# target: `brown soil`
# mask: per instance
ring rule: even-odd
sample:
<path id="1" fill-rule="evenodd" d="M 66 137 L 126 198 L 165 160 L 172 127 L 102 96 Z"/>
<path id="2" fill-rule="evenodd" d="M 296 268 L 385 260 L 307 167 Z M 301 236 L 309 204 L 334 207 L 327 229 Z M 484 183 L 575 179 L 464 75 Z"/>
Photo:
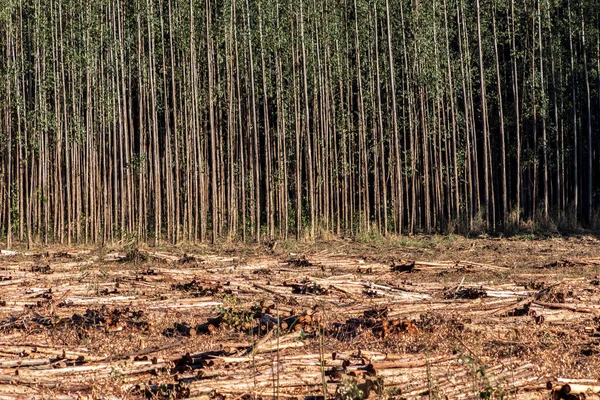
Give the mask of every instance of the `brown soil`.
<path id="1" fill-rule="evenodd" d="M 425 237 L 364 243 L 341 240 L 304 244 L 279 243 L 241 248 L 229 243 L 214 247 L 181 247 L 120 251 L 56 248 L 0 256 L 0 398 L 157 398 L 161 399 L 196 398 L 323 398 L 357 399 L 370 398 L 593 398 L 600 388 L 600 241 L 592 236 L 530 240 Z"/>

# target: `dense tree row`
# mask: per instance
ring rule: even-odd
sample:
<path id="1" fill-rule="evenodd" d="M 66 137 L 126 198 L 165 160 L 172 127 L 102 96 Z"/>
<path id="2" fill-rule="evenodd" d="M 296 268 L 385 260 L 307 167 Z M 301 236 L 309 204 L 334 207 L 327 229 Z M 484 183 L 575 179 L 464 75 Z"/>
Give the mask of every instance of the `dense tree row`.
<path id="1" fill-rule="evenodd" d="M 361 232 L 404 233 L 475 229 L 502 231 L 524 220 L 566 219 L 590 227 L 598 217 L 600 167 L 600 6 L 597 0 L 120 0 L 1 0 L 0 11 L 0 229 L 7 242 L 103 242 L 135 238 L 152 241 L 204 241 L 230 237 L 252 240 L 317 234 L 320 229 L 343 235 Z"/>

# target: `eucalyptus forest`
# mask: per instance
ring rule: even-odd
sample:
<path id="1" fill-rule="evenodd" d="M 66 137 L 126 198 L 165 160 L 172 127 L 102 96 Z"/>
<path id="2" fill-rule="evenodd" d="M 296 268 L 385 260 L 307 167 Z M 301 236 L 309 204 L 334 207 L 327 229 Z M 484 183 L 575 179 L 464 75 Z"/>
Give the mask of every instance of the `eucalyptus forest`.
<path id="1" fill-rule="evenodd" d="M 1 0 L 0 11 L 0 236 L 10 243 L 102 243 L 134 238 L 152 243 L 211 242 L 226 238 L 254 242 L 283 238 L 313 238 L 325 232 L 345 237 L 361 233 L 394 234 L 469 232 L 509 233 L 526 222 L 598 228 L 600 205 L 600 5 L 597 0 L 211 0 Z"/>

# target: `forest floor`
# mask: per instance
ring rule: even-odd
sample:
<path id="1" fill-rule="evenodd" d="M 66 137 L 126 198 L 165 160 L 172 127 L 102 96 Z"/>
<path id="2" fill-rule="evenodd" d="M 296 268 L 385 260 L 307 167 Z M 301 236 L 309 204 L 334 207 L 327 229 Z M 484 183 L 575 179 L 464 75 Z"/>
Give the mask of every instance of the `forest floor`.
<path id="1" fill-rule="evenodd" d="M 425 237 L 366 243 L 338 240 L 309 244 L 273 243 L 269 246 L 242 247 L 232 244 L 210 247 L 132 248 L 96 249 L 57 247 L 1 253 L 0 265 L 0 399 L 156 398 L 161 399 L 324 398 L 354 399 L 367 398 L 416 398 L 559 399 L 596 398 L 600 385 L 600 240 L 590 235 L 555 238 L 469 239 L 458 237 Z"/>

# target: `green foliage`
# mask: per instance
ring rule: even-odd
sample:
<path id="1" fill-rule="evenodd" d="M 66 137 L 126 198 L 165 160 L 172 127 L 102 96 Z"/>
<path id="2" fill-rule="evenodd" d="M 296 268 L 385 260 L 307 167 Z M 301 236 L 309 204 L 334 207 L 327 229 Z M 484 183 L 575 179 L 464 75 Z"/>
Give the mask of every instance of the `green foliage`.
<path id="1" fill-rule="evenodd" d="M 223 304 L 217 307 L 220 316 L 223 322 L 232 327 L 242 327 L 248 325 L 253 321 L 255 314 L 260 312 L 260 305 L 255 305 L 252 310 L 248 310 L 244 309 L 239 305 L 236 297 L 224 296 L 223 301 L 222 299 Z"/>
<path id="2" fill-rule="evenodd" d="M 358 384 L 355 379 L 347 377 L 337 386 L 335 396 L 336 400 L 362 400 L 366 397 L 364 391 L 360 389 Z"/>

